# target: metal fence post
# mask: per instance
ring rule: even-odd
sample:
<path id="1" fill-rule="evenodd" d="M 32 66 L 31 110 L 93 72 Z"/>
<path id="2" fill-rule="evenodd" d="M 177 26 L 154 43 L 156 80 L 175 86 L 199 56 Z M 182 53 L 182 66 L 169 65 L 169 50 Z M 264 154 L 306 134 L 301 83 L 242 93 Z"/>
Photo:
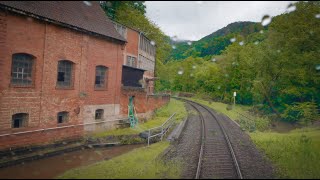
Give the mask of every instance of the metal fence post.
<path id="1" fill-rule="evenodd" d="M 150 135 L 150 130 L 149 128 L 148 140 L 148 145 L 149 147 Z"/>

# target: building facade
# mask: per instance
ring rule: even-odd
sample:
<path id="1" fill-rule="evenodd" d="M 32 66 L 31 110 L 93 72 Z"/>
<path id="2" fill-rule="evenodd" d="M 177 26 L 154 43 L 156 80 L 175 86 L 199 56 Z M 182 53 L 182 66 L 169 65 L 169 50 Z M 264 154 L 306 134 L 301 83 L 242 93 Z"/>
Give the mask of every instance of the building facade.
<path id="1" fill-rule="evenodd" d="M 91 2 L 90 6 L 80 1 L 53 2 L 48 1 L 0 1 L 0 149 L 47 143 L 63 139 L 70 139 L 83 136 L 84 132 L 113 128 L 117 121 L 127 115 L 122 112 L 122 106 L 127 106 L 122 103 L 122 67 L 128 43 L 116 30 L 112 22 L 107 18 L 97 2 Z M 158 107 L 164 103 L 157 101 Z"/>

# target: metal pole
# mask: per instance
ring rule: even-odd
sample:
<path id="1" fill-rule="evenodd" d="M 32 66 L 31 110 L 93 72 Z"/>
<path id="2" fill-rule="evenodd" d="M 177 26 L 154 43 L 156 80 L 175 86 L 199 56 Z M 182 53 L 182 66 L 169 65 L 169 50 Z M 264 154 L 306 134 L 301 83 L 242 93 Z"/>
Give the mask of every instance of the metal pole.
<path id="1" fill-rule="evenodd" d="M 150 135 L 150 130 L 149 128 L 148 140 L 148 145 L 149 147 Z"/>

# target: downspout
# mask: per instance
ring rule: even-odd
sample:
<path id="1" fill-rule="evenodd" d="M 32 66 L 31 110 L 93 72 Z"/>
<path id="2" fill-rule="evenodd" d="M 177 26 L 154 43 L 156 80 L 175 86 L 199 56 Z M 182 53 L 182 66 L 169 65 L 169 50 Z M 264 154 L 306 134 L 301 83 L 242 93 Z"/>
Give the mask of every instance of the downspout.
<path id="1" fill-rule="evenodd" d="M 43 111 L 42 110 L 42 103 L 43 91 L 44 77 L 44 73 L 45 59 L 46 41 L 47 33 L 46 35 L 47 31 L 47 23 L 45 23 L 44 39 L 43 56 L 42 72 L 42 78 L 41 76 L 42 80 L 41 85 L 40 102 L 40 106 L 39 119 L 39 125 L 37 126 L 41 126 L 41 116 Z"/>

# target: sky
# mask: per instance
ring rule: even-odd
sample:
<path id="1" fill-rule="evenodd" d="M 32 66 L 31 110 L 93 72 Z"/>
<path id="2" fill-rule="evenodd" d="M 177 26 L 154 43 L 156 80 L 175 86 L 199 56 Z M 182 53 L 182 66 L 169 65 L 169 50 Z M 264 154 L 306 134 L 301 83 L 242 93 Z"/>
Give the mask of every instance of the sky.
<path id="1" fill-rule="evenodd" d="M 157 24 L 164 33 L 170 37 L 177 36 L 177 39 L 188 40 L 195 41 L 224 27 L 233 22 L 240 21 L 244 21 L 261 22 L 261 20 L 264 15 L 275 16 L 284 13 L 290 3 L 295 1 L 145 1 L 146 9 L 146 16 L 152 21 Z"/>

